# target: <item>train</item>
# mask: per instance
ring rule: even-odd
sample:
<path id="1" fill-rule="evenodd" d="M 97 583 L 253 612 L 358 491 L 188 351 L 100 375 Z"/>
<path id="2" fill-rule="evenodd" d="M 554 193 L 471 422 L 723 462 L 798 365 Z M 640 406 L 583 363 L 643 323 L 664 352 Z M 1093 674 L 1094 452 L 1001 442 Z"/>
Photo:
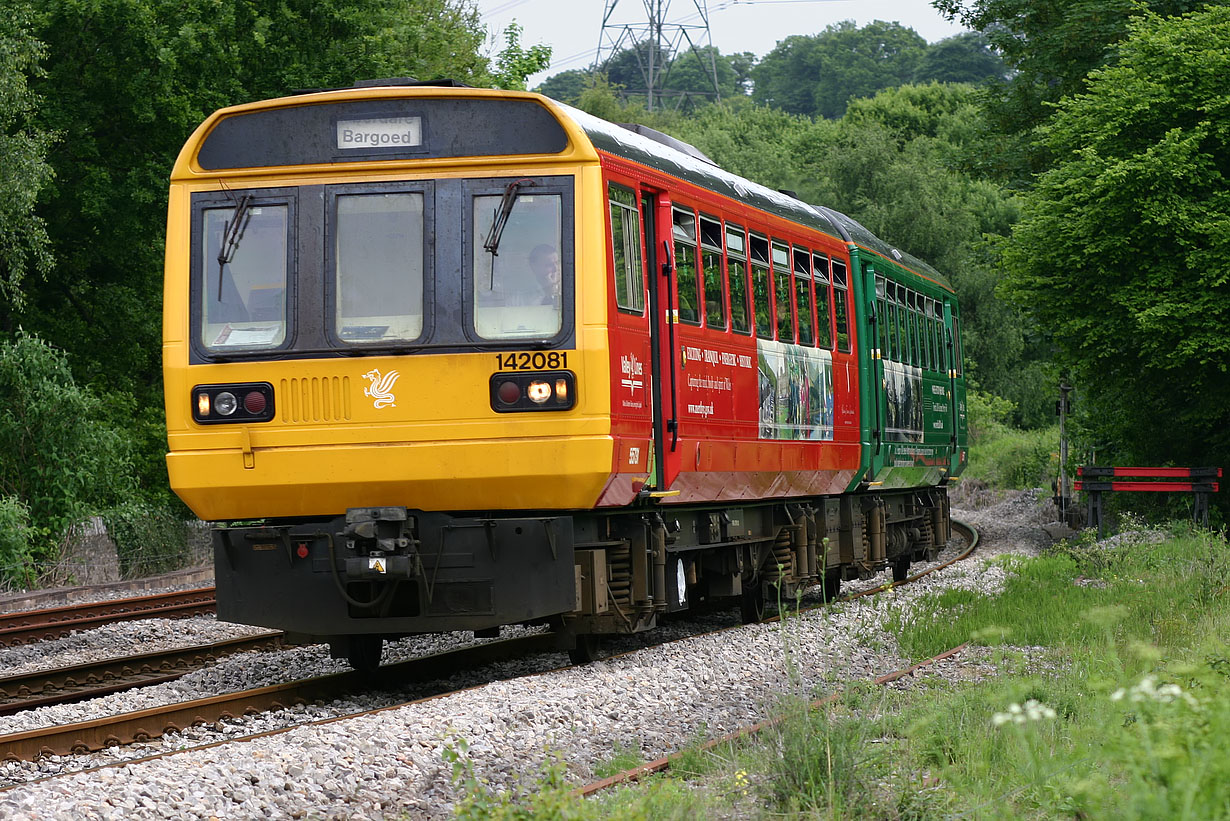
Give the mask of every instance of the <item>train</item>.
<path id="1" fill-rule="evenodd" d="M 959 304 L 946 277 L 837 211 L 728 173 L 693 146 L 641 125 L 611 123 L 539 94 L 393 79 L 239 105 L 214 112 L 188 139 L 171 170 L 165 259 L 163 351 L 169 483 L 191 510 L 212 525 L 218 617 L 329 645 L 333 656 L 367 671 L 379 664 L 385 641 L 414 634 L 463 630 L 490 637 L 509 625 L 548 625 L 576 662 L 594 659 L 602 636 L 651 630 L 667 617 L 705 605 L 737 606 L 746 621 L 814 586 L 831 599 L 844 581 L 890 570 L 899 579 L 949 539 L 948 484 L 961 474 L 968 452 Z"/>

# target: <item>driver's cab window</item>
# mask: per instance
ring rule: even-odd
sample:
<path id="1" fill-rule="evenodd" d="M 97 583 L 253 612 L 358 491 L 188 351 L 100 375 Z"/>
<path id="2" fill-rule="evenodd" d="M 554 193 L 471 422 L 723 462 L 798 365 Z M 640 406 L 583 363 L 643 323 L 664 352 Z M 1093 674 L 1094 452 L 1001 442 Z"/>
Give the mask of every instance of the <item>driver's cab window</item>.
<path id="1" fill-rule="evenodd" d="M 208 349 L 271 348 L 282 344 L 286 337 L 289 206 L 283 204 L 251 206 L 245 198 L 238 207 L 208 208 L 201 211 L 202 251 L 201 303 L 203 315 L 201 343 Z"/>
<path id="2" fill-rule="evenodd" d="M 560 194 L 517 193 L 509 209 L 504 194 L 474 196 L 472 213 L 474 323 L 476 334 L 486 339 L 550 338 L 561 332 L 563 318 L 561 246 L 562 204 Z M 502 227 L 495 224 L 502 216 L 504 220 Z M 498 235 L 498 243 L 491 242 Z"/>

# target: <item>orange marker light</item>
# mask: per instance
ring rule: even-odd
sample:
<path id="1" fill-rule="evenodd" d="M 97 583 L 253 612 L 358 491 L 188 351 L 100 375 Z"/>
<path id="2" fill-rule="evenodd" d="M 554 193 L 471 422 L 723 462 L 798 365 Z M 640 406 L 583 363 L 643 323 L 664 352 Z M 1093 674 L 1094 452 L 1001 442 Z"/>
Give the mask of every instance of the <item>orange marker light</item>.
<path id="1" fill-rule="evenodd" d="M 567 380 L 563 379 L 557 379 L 555 383 L 555 394 L 557 401 L 563 403 L 568 401 L 568 387 Z"/>
<path id="2" fill-rule="evenodd" d="M 198 417 L 205 418 L 210 415 L 211 405 L 209 393 L 202 392 L 197 395 L 198 411 Z"/>

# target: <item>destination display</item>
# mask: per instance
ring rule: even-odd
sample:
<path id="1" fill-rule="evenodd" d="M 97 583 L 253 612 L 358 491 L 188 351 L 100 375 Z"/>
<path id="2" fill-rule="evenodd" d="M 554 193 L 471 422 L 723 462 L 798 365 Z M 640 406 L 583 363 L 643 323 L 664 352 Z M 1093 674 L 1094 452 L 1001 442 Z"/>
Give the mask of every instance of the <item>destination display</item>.
<path id="1" fill-rule="evenodd" d="M 397 147 L 418 146 L 422 144 L 422 126 L 421 117 L 392 117 L 388 118 L 353 120 L 339 120 L 336 124 L 336 145 L 338 150 L 367 149 L 385 147 Z"/>

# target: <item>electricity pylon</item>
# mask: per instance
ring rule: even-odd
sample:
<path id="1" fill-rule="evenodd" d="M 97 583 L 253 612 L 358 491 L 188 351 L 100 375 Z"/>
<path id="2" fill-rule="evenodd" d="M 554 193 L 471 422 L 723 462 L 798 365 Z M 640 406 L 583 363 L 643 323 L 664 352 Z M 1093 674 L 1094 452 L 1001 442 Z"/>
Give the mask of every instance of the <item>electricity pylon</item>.
<path id="1" fill-rule="evenodd" d="M 665 87 L 676 56 L 685 43 L 712 82 L 714 99 L 720 98 L 715 57 L 710 34 L 707 0 L 694 0 L 689 4 L 680 4 L 684 10 L 672 16 L 670 12 L 671 0 L 642 0 L 645 14 L 644 19 L 617 21 L 614 16 L 621 0 L 606 0 L 598 50 L 593 69 L 603 72 L 612 57 L 624 50 L 630 50 L 635 54 L 644 84 L 643 88 L 627 88 L 626 92 L 646 94 L 648 111 L 654 111 L 655 99 L 666 96 Z"/>

